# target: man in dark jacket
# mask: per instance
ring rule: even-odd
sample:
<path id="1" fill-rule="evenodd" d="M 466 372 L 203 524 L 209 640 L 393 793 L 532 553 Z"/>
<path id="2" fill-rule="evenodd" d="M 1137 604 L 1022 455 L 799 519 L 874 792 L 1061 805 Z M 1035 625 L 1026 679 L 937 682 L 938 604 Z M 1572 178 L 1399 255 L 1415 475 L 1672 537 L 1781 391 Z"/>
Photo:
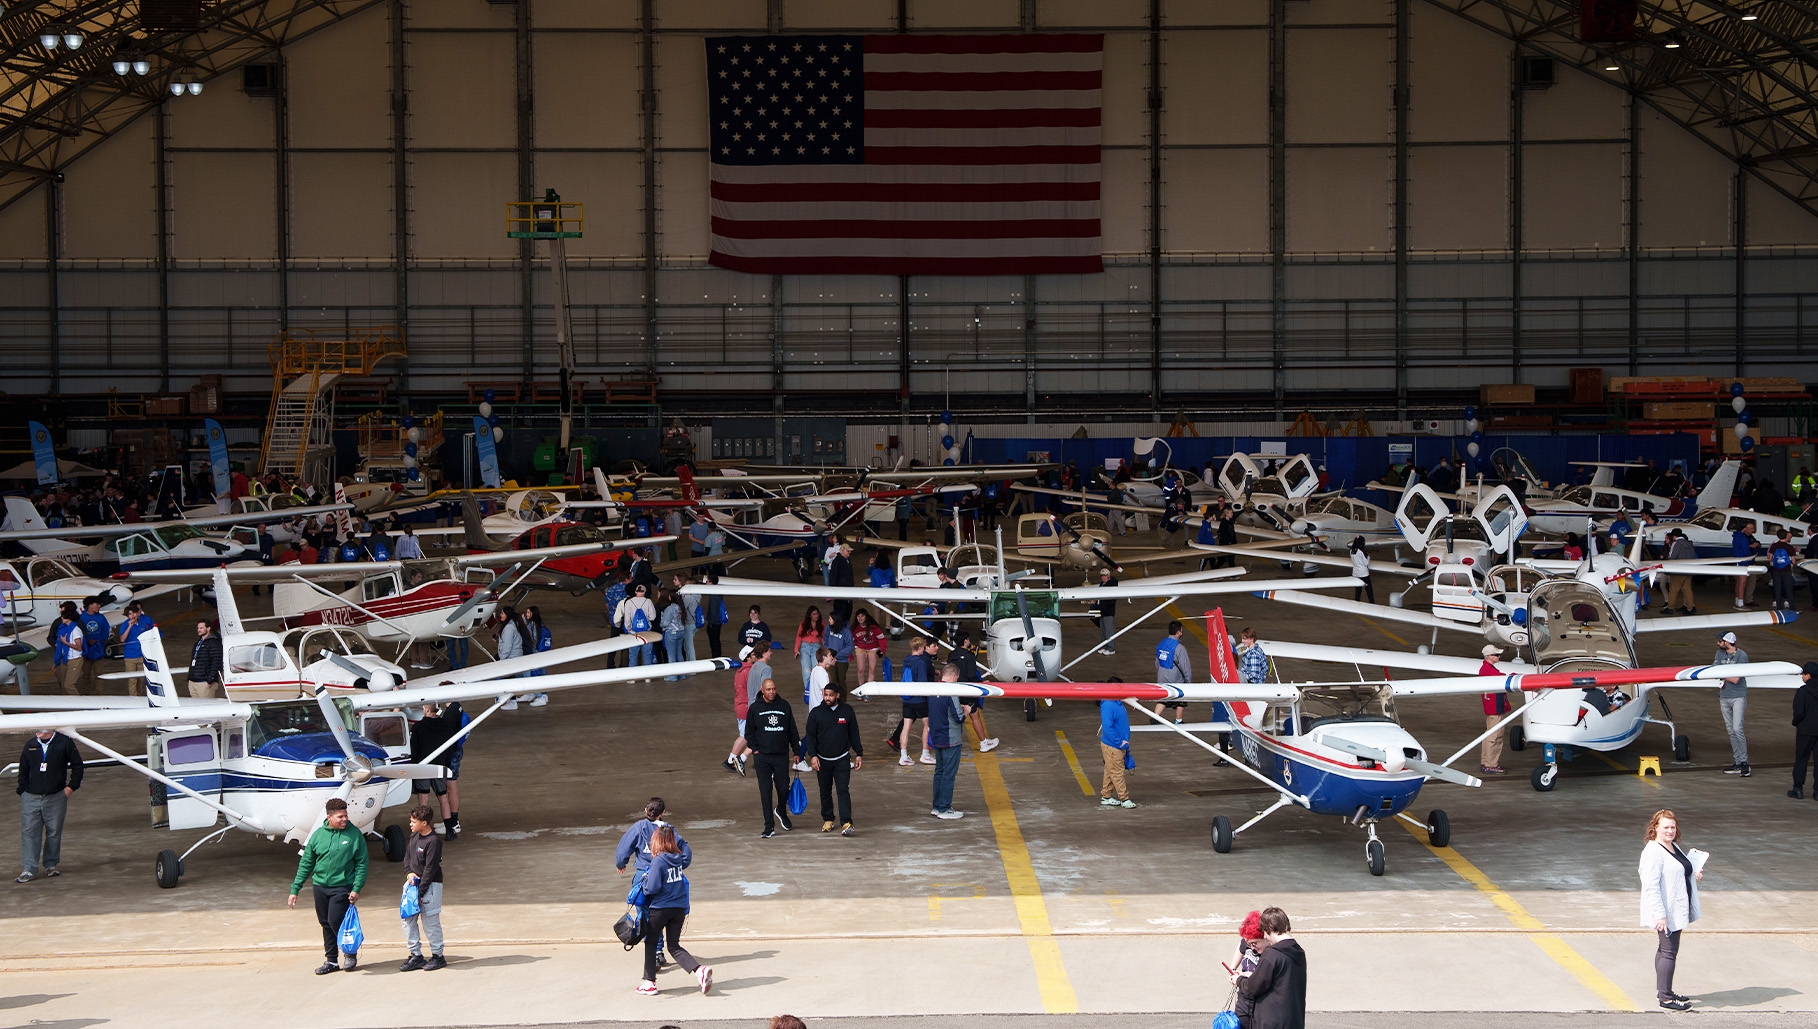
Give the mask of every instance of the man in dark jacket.
<path id="1" fill-rule="evenodd" d="M 828 586 L 852 588 L 855 582 L 851 559 L 851 548 L 849 544 L 840 543 L 831 562 L 828 573 Z M 849 620 L 852 614 L 852 603 L 849 599 L 841 598 L 833 601 L 831 608 L 831 617 L 842 621 Z"/>
<path id="2" fill-rule="evenodd" d="M 837 787 L 840 830 L 843 836 L 853 836 L 849 783 L 851 770 L 862 768 L 862 747 L 856 715 L 852 707 L 842 701 L 840 692 L 830 684 L 822 690 L 822 703 L 809 714 L 802 739 L 802 754 L 817 775 L 823 820 L 822 833 L 832 832 L 835 824 L 834 792 Z"/>
<path id="3" fill-rule="evenodd" d="M 767 677 L 762 682 L 758 697 L 747 710 L 746 737 L 755 752 L 753 763 L 756 770 L 764 821 L 761 839 L 774 837 L 776 821 L 780 820 L 785 832 L 794 829 L 785 809 L 792 753 L 801 750 L 801 743 L 791 706 L 779 696 L 775 680 Z"/>
<path id="4" fill-rule="evenodd" d="M 23 869 L 15 882 L 26 883 L 37 877 L 41 869 L 47 877 L 59 877 L 61 837 L 69 798 L 81 784 L 84 767 L 79 751 L 72 740 L 50 729 L 41 729 L 26 743 L 19 759 L 16 791 L 21 801 Z"/>
<path id="5" fill-rule="evenodd" d="M 964 744 L 965 713 L 957 698 L 946 696 L 927 697 L 928 723 L 928 746 L 934 751 L 936 764 L 932 788 L 933 793 L 931 815 L 948 820 L 962 818 L 964 813 L 952 808 L 953 792 Z M 951 663 L 943 668 L 941 679 L 943 683 L 959 682 L 959 669 Z"/>
<path id="6" fill-rule="evenodd" d="M 193 650 L 187 674 L 190 695 L 195 698 L 217 698 L 223 696 L 222 684 L 224 667 L 223 644 L 214 622 L 209 620 L 202 620 L 197 623 L 197 642 Z"/>
<path id="7" fill-rule="evenodd" d="M 1792 723 L 1796 733 L 1796 755 L 1793 770 L 1793 787 L 1787 795 L 1795 799 L 1803 799 L 1807 763 L 1818 751 L 1818 662 L 1806 662 L 1802 668 L 1802 684 L 1794 694 Z M 1818 783 L 1815 783 L 1814 797 L 1818 799 Z"/>
<path id="8" fill-rule="evenodd" d="M 422 718 L 411 726 L 410 743 L 410 756 L 413 763 L 423 763 L 460 730 L 462 713 L 458 704 L 450 704 L 444 710 L 425 704 Z M 449 843 L 456 840 L 448 779 L 413 779 L 413 804 L 429 807 L 431 793 L 436 797 L 444 827 L 445 838 Z M 435 764 L 450 766 L 453 747 L 435 757 Z"/>
<path id="9" fill-rule="evenodd" d="M 1260 912 L 1260 923 L 1267 945 L 1255 970 L 1248 974 L 1233 974 L 1232 981 L 1243 995 L 1255 1003 L 1248 1025 L 1252 1029 L 1304 1029 L 1307 980 L 1306 955 L 1290 934 L 1291 926 L 1286 912 L 1276 906 Z"/>

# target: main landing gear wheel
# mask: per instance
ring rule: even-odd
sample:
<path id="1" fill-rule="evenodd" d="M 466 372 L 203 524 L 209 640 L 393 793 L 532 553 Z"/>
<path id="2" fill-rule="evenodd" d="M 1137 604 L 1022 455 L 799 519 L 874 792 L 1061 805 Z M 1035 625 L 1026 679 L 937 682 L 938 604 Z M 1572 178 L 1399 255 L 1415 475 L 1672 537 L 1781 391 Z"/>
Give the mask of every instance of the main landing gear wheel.
<path id="1" fill-rule="evenodd" d="M 1383 876 L 1386 866 L 1386 846 L 1378 839 L 1371 839 L 1366 842 L 1366 858 L 1370 874 L 1374 876 Z"/>
<path id="2" fill-rule="evenodd" d="M 1521 751 L 1525 749 L 1525 734 L 1523 730 L 1519 725 L 1509 730 L 1508 737 L 1510 749 L 1517 751 Z"/>
<path id="3" fill-rule="evenodd" d="M 164 889 L 176 888 L 182 873 L 182 863 L 176 851 L 167 849 L 159 852 L 154 863 L 154 876 L 158 886 Z"/>
<path id="4" fill-rule="evenodd" d="M 399 862 L 403 860 L 406 854 L 407 838 L 405 830 L 397 825 L 391 825 L 384 829 L 381 840 L 384 854 L 389 862 Z"/>
<path id="5" fill-rule="evenodd" d="M 1673 742 L 1674 758 L 1676 762 L 1688 762 L 1690 758 L 1689 738 L 1683 734 L 1675 737 Z"/>
<path id="6" fill-rule="evenodd" d="M 1534 770 L 1530 777 L 1533 789 L 1539 792 L 1548 792 L 1555 788 L 1558 772 L 1557 765 L 1541 765 Z"/>
<path id="7" fill-rule="evenodd" d="M 1031 698 L 1025 700 L 1024 707 L 1024 712 L 1026 721 L 1033 722 L 1037 720 L 1037 701 Z"/>
<path id="8" fill-rule="evenodd" d="M 1449 819 L 1445 811 L 1436 809 L 1429 813 L 1427 823 L 1430 844 L 1436 848 L 1443 848 L 1449 846 L 1450 830 Z"/>
<path id="9" fill-rule="evenodd" d="M 1218 853 L 1227 853 L 1232 849 L 1233 841 L 1233 832 L 1229 819 L 1221 815 L 1214 818 L 1211 824 L 1211 835 L 1213 850 Z"/>

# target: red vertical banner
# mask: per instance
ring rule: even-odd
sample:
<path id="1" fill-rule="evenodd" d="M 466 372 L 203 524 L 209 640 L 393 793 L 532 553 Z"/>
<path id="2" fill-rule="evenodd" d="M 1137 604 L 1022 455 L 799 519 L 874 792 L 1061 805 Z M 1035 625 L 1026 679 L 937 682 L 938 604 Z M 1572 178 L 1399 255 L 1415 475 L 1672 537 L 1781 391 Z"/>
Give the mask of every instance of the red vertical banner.
<path id="1" fill-rule="evenodd" d="M 1638 0 L 1581 0 L 1580 34 L 1582 43 L 1615 43 L 1632 41 L 1635 37 L 1638 12 Z"/>

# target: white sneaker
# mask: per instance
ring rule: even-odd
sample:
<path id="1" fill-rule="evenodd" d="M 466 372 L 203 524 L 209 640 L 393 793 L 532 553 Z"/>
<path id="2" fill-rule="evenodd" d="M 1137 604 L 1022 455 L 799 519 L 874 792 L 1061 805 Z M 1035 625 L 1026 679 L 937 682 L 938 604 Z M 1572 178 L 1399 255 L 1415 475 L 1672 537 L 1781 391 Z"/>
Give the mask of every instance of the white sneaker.
<path id="1" fill-rule="evenodd" d="M 1116 799 L 1112 797 L 1107 797 L 1102 799 L 1101 800 L 1101 805 L 1109 807 L 1112 806 L 1117 806 L 1121 803 Z"/>
<path id="2" fill-rule="evenodd" d="M 899 758 L 898 764 L 902 766 L 912 766 L 915 764 L 914 760 L 905 754 Z"/>
<path id="3" fill-rule="evenodd" d="M 931 816 L 940 817 L 940 809 L 931 808 L 930 813 Z"/>
<path id="4" fill-rule="evenodd" d="M 696 976 L 700 986 L 700 992 L 704 995 L 710 991 L 713 981 L 713 972 L 710 966 L 700 966 L 697 970 Z"/>
<path id="5" fill-rule="evenodd" d="M 503 710 L 514 711 L 518 709 L 518 701 L 515 697 L 507 701 L 503 706 Z"/>
<path id="6" fill-rule="evenodd" d="M 808 772 L 812 770 L 812 766 L 805 760 L 796 762 L 791 766 L 794 770 L 802 772 Z"/>
<path id="7" fill-rule="evenodd" d="M 956 820 L 964 817 L 964 813 L 960 811 L 950 809 L 945 811 L 939 811 L 935 813 L 935 817 L 946 820 Z"/>
<path id="8" fill-rule="evenodd" d="M 999 744 L 998 738 L 989 738 L 981 741 L 979 749 L 981 753 L 988 752 L 996 748 Z"/>
<path id="9" fill-rule="evenodd" d="M 1125 799 L 1119 806 L 1126 809 L 1133 809 L 1139 806 L 1138 804 L 1132 800 Z"/>
<path id="10" fill-rule="evenodd" d="M 545 707 L 549 702 L 549 696 L 545 693 L 535 693 L 530 701 L 530 707 Z"/>
<path id="11" fill-rule="evenodd" d="M 923 751 L 919 759 L 921 764 L 933 765 L 937 763 L 935 758 L 929 751 Z"/>

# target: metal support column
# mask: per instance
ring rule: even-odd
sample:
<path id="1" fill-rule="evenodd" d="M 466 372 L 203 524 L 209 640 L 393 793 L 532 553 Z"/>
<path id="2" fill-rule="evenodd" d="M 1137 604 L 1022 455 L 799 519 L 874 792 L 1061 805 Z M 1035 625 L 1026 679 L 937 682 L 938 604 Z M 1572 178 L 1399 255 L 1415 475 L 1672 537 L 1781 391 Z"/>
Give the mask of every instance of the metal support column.
<path id="1" fill-rule="evenodd" d="M 1284 405 L 1286 388 L 1286 305 L 1285 271 L 1286 251 L 1285 226 L 1286 189 L 1285 184 L 1285 122 L 1286 0 L 1270 0 L 1268 28 L 1269 40 L 1269 233 L 1272 275 L 1272 390 L 1277 411 Z"/>
<path id="2" fill-rule="evenodd" d="M 770 285 L 771 312 L 770 333 L 772 372 L 772 410 L 774 423 L 775 449 L 778 464 L 786 462 L 784 440 L 785 394 L 785 327 L 784 298 L 785 276 L 772 274 Z"/>
<path id="3" fill-rule="evenodd" d="M 1746 267 L 1747 191 L 1748 177 L 1745 164 L 1738 162 L 1734 174 L 1733 197 L 1733 234 L 1735 249 L 1734 272 L 1734 315 L 1735 333 L 1734 374 L 1739 377 L 1744 376 L 1746 367 L 1747 295 Z"/>
<path id="4" fill-rule="evenodd" d="M 1027 274 L 1024 278 L 1024 307 L 1023 340 L 1025 375 L 1025 419 L 1028 424 L 1034 424 L 1037 399 L 1037 368 L 1038 346 L 1036 296 L 1038 276 Z"/>
<path id="5" fill-rule="evenodd" d="M 168 393 L 171 387 L 170 297 L 170 188 L 168 162 L 169 130 L 169 97 L 159 102 L 154 121 L 156 247 L 158 267 L 159 371 L 159 391 Z"/>
<path id="6" fill-rule="evenodd" d="M 1162 184 L 1162 135 L 1161 0 L 1150 0 L 1148 18 L 1149 77 L 1147 94 L 1149 149 L 1149 284 L 1151 373 L 1150 402 L 1152 411 L 1159 411 L 1162 403 L 1162 356 L 1161 267 L 1163 249 Z"/>
<path id="7" fill-rule="evenodd" d="M 291 181 L 287 69 L 283 49 L 274 52 L 273 58 L 277 66 L 277 92 L 274 98 L 274 144 L 276 203 L 276 238 L 278 330 L 282 332 L 288 327 L 290 303 L 291 215 L 292 200 Z"/>
<path id="8" fill-rule="evenodd" d="M 60 175 L 55 173 L 44 179 L 46 211 L 47 324 L 48 331 L 50 395 L 55 396 L 63 392 L 61 381 L 61 364 L 62 338 L 59 264 L 62 254 L 61 225 L 61 211 L 62 201 Z"/>
<path id="9" fill-rule="evenodd" d="M 1509 134 L 1509 214 L 1508 233 L 1510 260 L 1510 345 L 1512 382 L 1522 382 L 1523 367 L 1522 256 L 1523 252 L 1524 130 L 1525 90 L 1517 78 L 1522 52 L 1518 46 L 1511 58 Z"/>
<path id="10" fill-rule="evenodd" d="M 645 369 L 648 378 L 657 379 L 658 308 L 657 303 L 658 275 L 657 104 L 655 84 L 654 0 L 640 0 L 639 37 L 641 72 L 640 95 L 643 180 L 642 184 L 643 228 Z"/>
<path id="11" fill-rule="evenodd" d="M 1409 387 L 1408 355 L 1409 291 L 1408 211 L 1409 171 L 1410 38 L 1409 25 L 1411 0 L 1396 0 L 1394 39 L 1394 158 L 1393 209 L 1395 356 L 1395 381 L 1397 418 L 1406 421 Z"/>
<path id="12" fill-rule="evenodd" d="M 1627 162 L 1626 166 L 1627 208 L 1626 214 L 1628 329 L 1627 373 L 1632 376 L 1640 374 L 1639 296 L 1640 260 L 1640 121 L 1641 100 L 1637 91 L 1631 90 L 1628 97 L 1627 116 Z"/>
<path id="13" fill-rule="evenodd" d="M 911 363 L 910 352 L 911 337 L 910 320 L 910 279 L 908 275 L 898 275 L 899 304 L 898 308 L 899 330 L 899 414 L 905 421 L 905 430 L 910 403 Z M 897 0 L 895 18 L 896 32 L 900 34 L 908 33 L 909 27 L 908 0 Z"/>
<path id="14" fill-rule="evenodd" d="M 515 41 L 514 64 L 517 102 L 516 113 L 517 197 L 534 198 L 534 109 L 530 2 L 521 0 L 515 7 Z M 523 381 L 528 382 L 532 379 L 534 360 L 535 240 L 522 238 L 519 242 L 519 269 L 521 304 L 521 373 Z"/>
<path id="15" fill-rule="evenodd" d="M 406 340 L 410 339 L 409 314 L 409 211 L 410 197 L 408 167 L 408 89 L 406 59 L 404 0 L 391 0 L 389 10 L 391 75 L 390 102 L 392 127 L 394 274 L 394 323 L 399 326 Z M 400 388 L 408 391 L 410 364 L 407 356 L 400 367 Z"/>

